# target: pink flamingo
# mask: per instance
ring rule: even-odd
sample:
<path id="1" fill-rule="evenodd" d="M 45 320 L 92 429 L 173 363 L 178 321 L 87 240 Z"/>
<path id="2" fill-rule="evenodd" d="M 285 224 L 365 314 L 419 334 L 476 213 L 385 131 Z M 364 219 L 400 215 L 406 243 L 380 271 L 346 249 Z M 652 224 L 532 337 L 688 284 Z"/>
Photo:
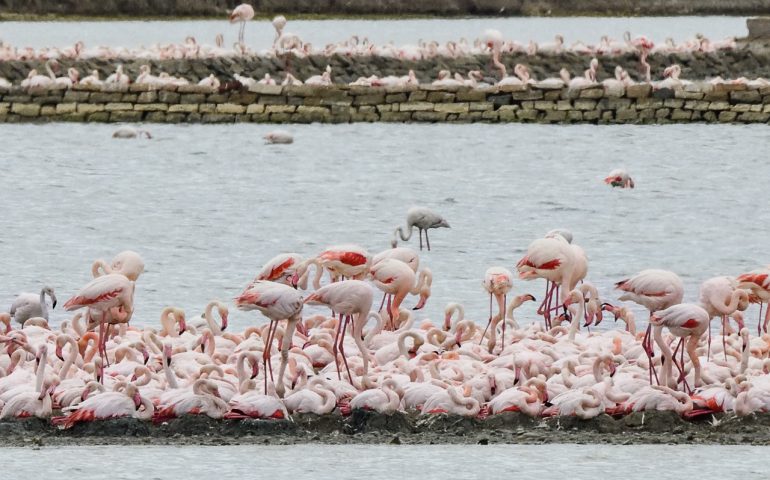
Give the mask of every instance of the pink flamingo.
<path id="1" fill-rule="evenodd" d="M 489 294 L 489 320 L 482 336 L 482 340 L 493 321 L 492 309 L 493 297 L 495 298 L 498 304 L 498 313 L 494 318 L 498 320 L 503 319 L 501 343 L 504 350 L 505 342 L 505 324 L 504 317 L 506 309 L 507 294 L 513 289 L 513 274 L 507 269 L 503 267 L 491 267 L 485 272 L 485 276 L 482 285 Z"/>
<path id="2" fill-rule="evenodd" d="M 229 17 L 230 24 L 240 22 L 238 41 L 240 45 L 244 45 L 244 37 L 246 22 L 252 20 L 255 14 L 253 7 L 249 4 L 244 3 L 237 6 L 231 13 Z"/>
<path id="3" fill-rule="evenodd" d="M 770 267 L 752 271 L 738 276 L 739 288 L 747 289 L 749 292 L 749 302 L 760 304 L 758 332 L 761 324 L 761 328 L 766 334 L 768 324 L 770 321 L 770 305 L 766 310 L 764 322 L 762 320 L 762 312 L 763 304 L 770 303 Z"/>
<path id="4" fill-rule="evenodd" d="M 747 291 L 739 288 L 737 280 L 731 277 L 723 276 L 712 278 L 706 281 L 701 285 L 699 303 L 708 313 L 710 319 L 718 316 L 722 319 L 723 341 L 723 348 L 726 359 L 725 338 L 725 332 L 727 328 L 728 318 L 738 310 L 743 311 L 749 306 L 749 295 Z M 710 357 L 710 346 L 711 342 L 709 337 L 709 353 L 708 357 Z"/>
<path id="5" fill-rule="evenodd" d="M 648 309 L 651 317 L 656 311 L 665 309 L 673 305 L 681 303 L 683 298 L 684 288 L 682 280 L 674 273 L 666 270 L 648 269 L 640 272 L 632 277 L 616 283 L 614 287 L 626 293 L 618 297 L 622 301 L 632 301 Z M 649 323 L 643 342 L 643 346 L 650 362 L 650 382 L 652 382 L 652 376 L 654 372 L 652 358 L 652 340 L 650 335 L 653 324 Z"/>
<path id="6" fill-rule="evenodd" d="M 350 383 L 353 384 L 353 379 L 344 350 L 344 338 L 348 324 L 352 321 L 352 330 L 354 341 L 362 356 L 363 364 L 363 375 L 362 384 L 363 388 L 369 388 L 371 384 L 368 375 L 368 367 L 370 352 L 363 342 L 363 327 L 367 320 L 371 309 L 373 296 L 371 287 L 367 283 L 357 280 L 347 280 L 327 285 L 317 290 L 305 299 L 305 303 L 327 305 L 334 311 L 340 314 L 342 320 L 337 324 L 333 349 L 333 354 L 337 368 L 338 378 L 341 378 L 339 361 L 337 353 L 341 353 Z"/>
<path id="7" fill-rule="evenodd" d="M 604 180 L 605 184 L 611 185 L 612 187 L 629 188 L 634 189 L 635 185 L 633 180 L 625 169 L 615 169 L 610 172 L 608 176 Z"/>
<path id="8" fill-rule="evenodd" d="M 674 364 L 676 351 L 672 354 L 669 346 L 662 336 L 662 327 L 667 327 L 672 335 L 681 338 L 677 349 L 684 348 L 687 352 L 694 367 L 694 386 L 701 386 L 701 368 L 696 349 L 700 338 L 708 329 L 710 320 L 709 315 L 702 307 L 692 304 L 677 304 L 658 311 L 651 316 L 650 321 L 653 331 L 653 335 L 663 354 L 664 358 L 663 370 L 660 381 L 661 385 L 668 386 L 672 373 L 672 365 Z M 675 383 L 684 382 L 685 389 L 690 390 L 685 378 L 683 361 L 678 366 L 680 373 L 680 379 Z M 651 361 L 650 366 L 655 369 Z M 687 341 L 683 348 L 686 337 Z"/>
<path id="9" fill-rule="evenodd" d="M 65 409 L 67 416 L 52 417 L 52 424 L 66 428 L 70 428 L 76 424 L 81 422 L 124 417 L 132 417 L 141 420 L 148 420 L 152 418 L 154 411 L 153 403 L 147 398 L 140 395 L 137 387 L 131 383 L 116 391 L 101 393 L 87 398 L 76 406 Z"/>
<path id="10" fill-rule="evenodd" d="M 324 269 L 328 270 L 333 281 L 349 279 L 359 279 L 364 277 L 368 273 L 371 262 L 370 256 L 366 249 L 357 245 L 349 244 L 329 247 L 316 257 L 313 261 L 320 266 L 317 270 L 313 283 L 314 288 L 320 288 L 320 280 Z"/>
<path id="11" fill-rule="evenodd" d="M 129 318 L 133 310 L 133 295 L 135 283 L 122 274 L 109 274 L 96 278 L 82 288 L 64 304 L 65 311 L 73 311 L 84 307 L 88 308 L 87 317 L 89 321 L 96 320 L 99 324 L 99 347 L 100 357 L 103 362 L 106 355 L 106 340 L 105 329 L 107 324 L 124 321 Z"/>
<path id="12" fill-rule="evenodd" d="M 432 279 L 429 270 L 423 270 L 418 278 L 408 264 L 396 259 L 388 259 L 375 264 L 370 271 L 375 285 L 388 296 L 388 313 L 391 325 L 395 328 L 396 321 L 399 317 L 399 309 L 407 294 L 420 294 L 420 299 L 413 309 L 417 310 L 423 308 L 430 294 L 430 283 Z"/>
<path id="13" fill-rule="evenodd" d="M 296 326 L 300 320 L 303 307 L 303 297 L 293 288 L 283 284 L 267 281 L 258 281 L 251 284 L 248 289 L 235 299 L 236 306 L 242 310 L 257 310 L 270 319 L 270 323 L 267 339 L 263 353 L 263 360 L 266 368 L 265 379 L 265 391 L 267 391 L 267 370 L 272 378 L 272 368 L 270 358 L 272 346 L 278 322 L 282 320 L 287 320 L 287 327 L 283 335 L 281 349 L 281 363 L 278 377 L 279 381 L 276 387 L 276 391 L 281 398 L 285 394 L 284 375 L 289 351 Z"/>
<path id="14" fill-rule="evenodd" d="M 497 30 L 489 29 L 485 31 L 483 36 L 485 45 L 492 51 L 492 62 L 494 66 L 500 70 L 501 76 L 501 80 L 507 76 L 507 71 L 505 65 L 500 60 L 501 51 L 503 43 L 503 35 Z"/>

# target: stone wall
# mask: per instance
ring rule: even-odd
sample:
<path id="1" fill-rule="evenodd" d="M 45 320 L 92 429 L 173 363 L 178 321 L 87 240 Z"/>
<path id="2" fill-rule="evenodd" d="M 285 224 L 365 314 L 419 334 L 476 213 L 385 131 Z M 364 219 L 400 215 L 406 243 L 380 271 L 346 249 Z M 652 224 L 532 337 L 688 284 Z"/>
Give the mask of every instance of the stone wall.
<path id="1" fill-rule="evenodd" d="M 520 0 L 347 0 L 250 0 L 259 14 L 281 13 L 286 14 L 358 15 L 376 14 L 385 15 L 439 15 L 443 16 L 474 15 L 504 16 L 543 15 L 613 15 L 618 16 L 641 15 L 760 15 L 770 13 L 770 4 L 764 0 Z M 0 0 L 0 13 L 37 14 L 151 17 L 175 15 L 180 16 L 222 16 L 242 0 Z"/>
<path id="2" fill-rule="evenodd" d="M 0 93 L 0 122 L 44 122 L 48 121 L 113 122 L 218 123 L 237 122 L 285 123 L 410 122 L 490 122 L 585 123 L 659 123 L 716 122 L 765 123 L 770 119 L 770 87 L 752 88 L 737 84 L 694 84 L 678 90 L 665 89 L 655 90 L 648 84 L 639 84 L 623 88 L 606 89 L 600 85 L 580 90 L 538 88 L 534 85 L 478 88 L 454 88 L 425 85 L 418 87 L 354 87 L 346 86 L 316 87 L 306 86 L 288 87 L 260 85 L 254 88 L 217 91 L 197 86 L 168 87 L 158 90 L 137 84 L 128 86 L 109 85 L 101 89 L 81 87 L 50 90 L 12 88 Z"/>
<path id="3" fill-rule="evenodd" d="M 122 64 L 126 73 L 134 80 L 143 64 L 151 65 L 154 75 L 162 71 L 196 82 L 212 73 L 222 81 L 232 80 L 234 73 L 257 79 L 268 73 L 278 80 L 283 79 L 287 70 L 301 80 L 321 73 L 328 64 L 332 67 L 332 77 L 335 83 L 349 83 L 361 77 L 396 75 L 406 75 L 411 68 L 422 83 L 429 83 L 436 79 L 439 71 L 445 69 L 465 75 L 472 70 L 480 70 L 488 76 L 488 83 L 494 83 L 498 71 L 492 68 L 490 55 L 465 56 L 458 58 L 438 57 L 417 61 L 410 61 L 385 57 L 348 57 L 339 55 L 329 56 L 316 55 L 300 58 L 295 57 L 283 58 L 252 56 L 170 60 L 130 60 L 110 59 L 76 60 L 60 59 L 62 74 L 70 67 L 77 68 L 83 77 L 96 69 L 104 79 L 114 71 L 117 64 Z M 675 63 L 682 66 L 682 79 L 702 79 L 720 76 L 724 78 L 747 78 L 770 77 L 770 50 L 763 48 L 744 47 L 734 50 L 711 53 L 697 53 L 656 54 L 649 57 L 653 78 L 661 78 L 664 69 Z M 583 75 L 592 57 L 571 53 L 556 55 L 505 54 L 502 59 L 511 75 L 515 64 L 520 63 L 528 66 L 534 78 L 557 77 L 561 68 L 565 68 L 575 75 Z M 613 77 L 615 66 L 619 65 L 626 69 L 635 80 L 641 80 L 638 55 L 628 54 L 615 56 L 599 56 L 598 80 Z M 0 76 L 18 85 L 34 67 L 44 74 L 43 61 L 8 61 L 0 63 Z"/>

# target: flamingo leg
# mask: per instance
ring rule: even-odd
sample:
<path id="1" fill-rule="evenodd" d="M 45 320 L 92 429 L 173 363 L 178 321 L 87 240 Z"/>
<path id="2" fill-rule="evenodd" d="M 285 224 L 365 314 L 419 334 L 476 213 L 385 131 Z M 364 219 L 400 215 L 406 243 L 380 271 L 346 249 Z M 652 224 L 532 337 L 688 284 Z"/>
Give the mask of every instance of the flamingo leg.
<path id="1" fill-rule="evenodd" d="M 488 322 L 479 342 L 480 346 L 486 334 L 492 322 L 492 293 L 490 293 L 489 298 L 489 317 Z"/>
<path id="2" fill-rule="evenodd" d="M 378 312 L 381 311 L 384 305 L 388 294 L 386 293 L 384 293 L 382 299 L 380 307 L 379 306 Z"/>
<path id="3" fill-rule="evenodd" d="M 762 318 L 763 303 L 760 303 L 758 323 L 757 330 L 758 334 L 756 335 L 761 336 Z"/>
<path id="4" fill-rule="evenodd" d="M 642 341 L 642 346 L 648 358 L 649 368 L 649 379 L 651 386 L 652 384 L 653 375 L 657 384 L 659 384 L 658 376 L 654 364 L 654 348 L 652 342 L 652 324 L 648 322 L 648 326 L 644 337 Z"/>
<path id="5" fill-rule="evenodd" d="M 420 249 L 422 252 L 423 248 L 422 233 L 422 229 L 420 228 L 418 228 L 419 236 L 419 243 Z"/>
<path id="6" fill-rule="evenodd" d="M 504 349 L 505 342 L 506 320 L 505 315 L 507 300 L 507 295 L 503 295 L 503 307 L 501 312 L 499 313 L 502 319 L 502 325 L 501 346 L 501 353 Z"/>
<path id="7" fill-rule="evenodd" d="M 340 339 L 340 335 L 342 327 L 343 320 L 341 315 L 340 320 L 337 326 L 335 334 L 335 338 L 332 350 L 338 375 L 338 379 L 341 380 L 340 365 L 338 356 Z"/>
<path id="8" fill-rule="evenodd" d="M 728 322 L 727 317 L 726 315 L 722 315 L 722 336 L 723 352 L 725 361 L 727 360 L 726 349 L 726 336 L 727 320 Z"/>
<path id="9" fill-rule="evenodd" d="M 102 365 L 104 365 L 104 349 L 103 345 L 104 337 L 104 320 L 103 315 L 99 323 L 99 336 L 98 340 L 99 346 L 99 351 L 100 357 L 102 361 Z M 103 378 L 100 377 L 100 380 L 103 384 Z"/>
<path id="10" fill-rule="evenodd" d="M 767 309 L 766 309 L 764 322 L 763 325 L 763 329 L 764 333 L 767 333 L 768 329 L 768 323 L 770 323 L 770 306 L 769 304 Z"/>
<path id="11" fill-rule="evenodd" d="M 709 319 L 708 334 L 707 356 L 707 361 L 710 361 L 710 353 L 712 337 L 711 328 L 711 319 Z"/>
<path id="12" fill-rule="evenodd" d="M 427 250 L 429 251 L 431 250 L 430 245 L 428 234 L 428 229 L 426 229 L 425 232 L 425 237 L 427 246 Z"/>
<path id="13" fill-rule="evenodd" d="M 392 295 L 388 293 L 387 308 L 387 314 L 388 314 L 390 330 L 395 332 L 395 318 L 394 320 L 391 313 L 392 301 Z"/>
<path id="14" fill-rule="evenodd" d="M 347 324 L 351 321 L 352 317 L 351 315 L 347 315 L 344 322 L 342 327 L 342 331 L 339 344 L 339 350 L 342 356 L 343 361 L 348 375 L 349 382 L 353 385 L 353 380 L 344 350 L 344 342 Z"/>

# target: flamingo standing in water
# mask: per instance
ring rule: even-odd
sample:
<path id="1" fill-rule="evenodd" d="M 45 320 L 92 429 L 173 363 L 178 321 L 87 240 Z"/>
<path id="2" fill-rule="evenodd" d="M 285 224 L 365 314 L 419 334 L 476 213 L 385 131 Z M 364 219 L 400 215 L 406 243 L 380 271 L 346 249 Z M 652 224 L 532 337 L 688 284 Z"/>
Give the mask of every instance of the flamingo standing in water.
<path id="1" fill-rule="evenodd" d="M 123 321 L 130 316 L 133 311 L 133 295 L 135 283 L 122 274 L 108 274 L 94 279 L 82 288 L 64 304 L 65 311 L 73 311 L 84 307 L 88 308 L 88 321 L 95 320 L 99 322 L 99 336 L 98 340 L 100 357 L 103 362 L 106 355 L 106 341 L 105 328 L 108 322 L 115 321 Z"/>
<path id="2" fill-rule="evenodd" d="M 648 269 L 640 272 L 634 276 L 616 283 L 614 287 L 624 292 L 619 298 L 622 301 L 630 300 L 648 309 L 651 317 L 656 311 L 665 309 L 681 302 L 683 298 L 684 288 L 681 278 L 673 272 L 655 269 Z M 653 355 L 651 334 L 652 324 L 650 322 L 643 343 L 643 347 L 648 356 L 650 364 L 650 383 L 654 372 L 652 359 Z"/>
<path id="3" fill-rule="evenodd" d="M 407 214 L 406 227 L 407 233 L 405 234 L 401 226 L 397 227 L 394 232 L 391 246 L 395 248 L 397 246 L 399 236 L 402 241 L 408 241 L 411 237 L 414 227 L 418 229 L 420 237 L 420 251 L 423 247 L 422 234 L 425 230 L 425 238 L 428 251 L 430 251 L 430 245 L 428 235 L 428 229 L 437 228 L 450 228 L 449 223 L 440 215 L 425 207 L 413 207 L 408 210 Z"/>
<path id="4" fill-rule="evenodd" d="M 265 377 L 265 391 L 267 391 L 267 371 L 272 378 L 272 368 L 270 360 L 272 346 L 278 322 L 285 319 L 288 323 L 282 339 L 281 352 L 281 363 L 278 377 L 279 381 L 276 387 L 276 393 L 282 398 L 285 392 L 284 375 L 288 359 L 288 353 L 297 323 L 301 320 L 301 315 L 304 302 L 300 293 L 292 287 L 279 283 L 267 281 L 258 281 L 253 283 L 239 296 L 235 300 L 236 306 L 242 310 L 257 310 L 270 319 L 267 341 L 263 353 L 263 360 L 266 368 Z"/>
<path id="5" fill-rule="evenodd" d="M 760 304 L 759 315 L 758 331 L 763 330 L 766 334 L 768 324 L 770 321 L 770 304 L 765 312 L 764 321 L 762 319 L 762 312 L 763 304 L 770 303 L 770 267 L 752 271 L 738 276 L 739 288 L 747 289 L 749 292 L 749 302 Z"/>
<path id="6" fill-rule="evenodd" d="M 676 352 L 672 353 L 668 343 L 662 338 L 662 328 L 667 327 L 671 334 L 681 339 L 676 349 L 682 348 L 686 350 L 692 363 L 694 371 L 694 386 L 698 387 L 701 383 L 701 366 L 696 350 L 700 337 L 705 333 L 709 326 L 710 320 L 709 314 L 702 307 L 692 304 L 677 304 L 656 312 L 649 318 L 655 340 L 661 349 L 664 357 L 663 371 L 659 383 L 664 386 L 669 386 Z M 680 379 L 675 383 L 684 382 L 686 390 L 690 390 L 685 378 L 683 361 L 678 366 L 680 373 Z M 686 346 L 682 345 L 687 338 Z M 652 361 L 649 366 L 653 368 Z"/>
<path id="7" fill-rule="evenodd" d="M 357 280 L 347 280 L 327 285 L 317 290 L 305 299 L 305 303 L 326 305 L 341 315 L 341 320 L 337 325 L 333 349 L 333 354 L 337 368 L 338 378 L 340 378 L 340 367 L 337 352 L 341 354 L 351 385 L 353 380 L 344 351 L 344 338 L 348 324 L 352 321 L 353 339 L 361 354 L 363 362 L 363 371 L 362 388 L 368 388 L 372 386 L 368 377 L 368 367 L 370 352 L 363 342 L 363 327 L 371 310 L 373 296 L 371 287 L 367 283 Z"/>
<path id="8" fill-rule="evenodd" d="M 22 293 L 18 295 L 12 304 L 9 312 L 13 319 L 20 323 L 23 327 L 25 322 L 30 318 L 39 317 L 49 320 L 47 303 L 44 296 L 48 295 L 51 299 L 52 309 L 56 308 L 57 300 L 53 288 L 46 286 L 41 289 L 40 294 L 28 293 Z"/>
<path id="9" fill-rule="evenodd" d="M 246 22 L 252 20 L 255 14 L 253 7 L 249 4 L 244 3 L 237 6 L 231 13 L 229 17 L 230 24 L 240 22 L 238 41 L 240 45 L 244 45 L 244 37 Z"/>

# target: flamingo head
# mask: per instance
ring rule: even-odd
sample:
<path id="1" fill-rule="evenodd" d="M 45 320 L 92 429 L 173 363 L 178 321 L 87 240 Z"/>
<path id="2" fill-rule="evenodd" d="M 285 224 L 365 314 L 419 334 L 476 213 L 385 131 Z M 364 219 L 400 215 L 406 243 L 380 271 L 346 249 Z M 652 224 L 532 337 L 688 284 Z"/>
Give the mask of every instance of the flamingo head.
<path id="1" fill-rule="evenodd" d="M 290 284 L 294 289 L 298 289 L 299 279 L 300 279 L 299 275 L 296 271 L 290 278 L 289 280 Z"/>
<path id="2" fill-rule="evenodd" d="M 63 352 L 63 348 L 62 343 L 57 341 L 56 345 L 55 354 L 61 361 L 64 361 Z"/>
<path id="3" fill-rule="evenodd" d="M 220 317 L 221 317 L 221 330 L 224 331 L 227 329 L 229 312 L 226 307 L 222 306 L 221 305 L 218 309 Z"/>

